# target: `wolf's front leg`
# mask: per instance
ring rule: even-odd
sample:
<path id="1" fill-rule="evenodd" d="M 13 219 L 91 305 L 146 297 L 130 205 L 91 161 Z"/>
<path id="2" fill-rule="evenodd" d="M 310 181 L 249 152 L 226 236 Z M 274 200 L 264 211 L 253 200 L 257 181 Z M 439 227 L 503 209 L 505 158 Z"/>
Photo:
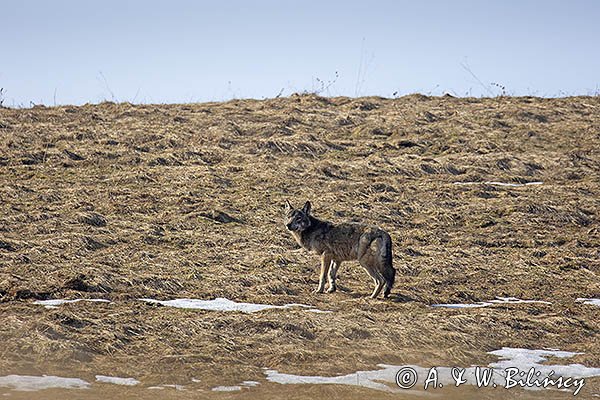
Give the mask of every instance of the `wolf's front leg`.
<path id="1" fill-rule="evenodd" d="M 336 291 L 337 287 L 336 286 L 336 280 L 337 272 L 341 263 L 341 262 L 336 260 L 332 260 L 328 276 L 329 287 L 326 292 L 328 293 L 332 293 Z"/>
<path id="2" fill-rule="evenodd" d="M 316 288 L 315 293 L 323 293 L 324 291 L 326 279 L 331 265 L 332 259 L 330 255 L 326 253 L 323 253 L 321 259 L 321 268 L 319 280 L 319 285 L 317 289 Z"/>

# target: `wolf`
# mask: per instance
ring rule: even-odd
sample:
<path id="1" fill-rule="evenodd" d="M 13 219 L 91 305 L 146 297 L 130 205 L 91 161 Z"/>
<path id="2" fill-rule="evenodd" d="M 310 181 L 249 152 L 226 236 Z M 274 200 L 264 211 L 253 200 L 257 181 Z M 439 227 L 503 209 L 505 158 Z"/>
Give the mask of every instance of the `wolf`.
<path id="1" fill-rule="evenodd" d="M 375 299 L 385 286 L 383 294 L 384 298 L 388 297 L 393 286 L 396 272 L 392 264 L 392 241 L 390 235 L 378 227 L 357 223 L 343 223 L 335 225 L 330 222 L 318 219 L 311 214 L 311 204 L 308 200 L 301 209 L 295 209 L 290 202 L 286 199 L 285 212 L 285 225 L 300 246 L 321 256 L 321 266 L 319 284 L 314 293 L 324 293 L 326 277 L 329 285 L 326 293 L 336 292 L 336 278 L 337 272 L 342 262 L 357 260 L 375 282 L 375 288 L 370 297 Z"/>

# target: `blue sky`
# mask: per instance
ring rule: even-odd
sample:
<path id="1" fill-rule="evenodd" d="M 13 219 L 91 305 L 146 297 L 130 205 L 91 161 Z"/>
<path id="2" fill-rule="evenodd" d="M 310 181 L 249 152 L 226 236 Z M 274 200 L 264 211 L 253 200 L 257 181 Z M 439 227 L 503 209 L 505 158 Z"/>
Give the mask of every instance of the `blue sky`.
<path id="1" fill-rule="evenodd" d="M 507 94 L 518 95 L 557 96 L 600 93 L 600 1 L 589 0 L 555 1 L 512 0 L 496 1 L 310 1 L 111 1 L 0 1 L 2 33 L 0 37 L 0 87 L 4 87 L 4 105 L 15 106 L 92 103 L 107 100 L 141 103 L 171 103 L 227 100 L 233 98 L 261 98 L 307 91 L 333 96 L 379 95 L 389 97 L 417 92 L 437 95 L 449 92 L 458 95 L 497 95 L 503 90 L 491 83 L 503 85 Z"/>

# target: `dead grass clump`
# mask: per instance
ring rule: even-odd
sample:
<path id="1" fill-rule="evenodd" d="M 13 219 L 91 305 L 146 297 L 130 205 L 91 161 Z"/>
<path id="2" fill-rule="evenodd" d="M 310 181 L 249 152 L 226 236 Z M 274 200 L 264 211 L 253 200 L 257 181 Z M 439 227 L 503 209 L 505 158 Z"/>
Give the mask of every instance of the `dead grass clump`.
<path id="1" fill-rule="evenodd" d="M 105 227 L 107 224 L 107 219 L 103 216 L 100 214 L 92 212 L 90 212 L 79 215 L 78 220 L 82 223 L 96 227 Z"/>

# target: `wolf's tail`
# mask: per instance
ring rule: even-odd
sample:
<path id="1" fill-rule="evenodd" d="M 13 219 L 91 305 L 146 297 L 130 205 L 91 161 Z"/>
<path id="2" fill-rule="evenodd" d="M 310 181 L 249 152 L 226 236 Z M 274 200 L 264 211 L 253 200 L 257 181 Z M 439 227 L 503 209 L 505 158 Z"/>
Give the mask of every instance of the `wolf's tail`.
<path id="1" fill-rule="evenodd" d="M 394 284 L 396 271 L 393 267 L 393 263 L 392 244 L 391 238 L 389 234 L 385 234 L 383 239 L 384 250 L 383 265 L 383 269 L 382 274 L 386 282 L 384 293 L 384 297 L 388 297 Z"/>

